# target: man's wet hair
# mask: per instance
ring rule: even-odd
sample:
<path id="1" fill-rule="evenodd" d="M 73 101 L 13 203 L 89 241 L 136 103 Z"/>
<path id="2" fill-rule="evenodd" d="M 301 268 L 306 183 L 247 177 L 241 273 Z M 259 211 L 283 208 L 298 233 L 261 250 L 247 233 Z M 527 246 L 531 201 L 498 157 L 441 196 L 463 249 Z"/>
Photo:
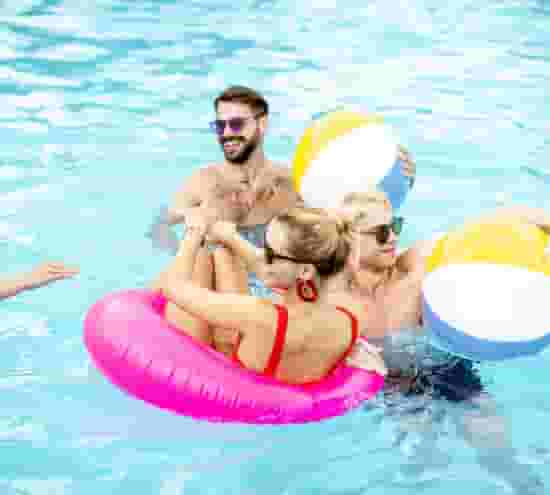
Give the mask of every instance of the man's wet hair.
<path id="1" fill-rule="evenodd" d="M 249 106 L 255 114 L 262 115 L 267 115 L 269 112 L 269 106 L 266 100 L 260 93 L 253 89 L 245 86 L 234 85 L 227 88 L 215 99 L 214 104 L 216 112 L 220 102 L 234 102 L 244 104 Z"/>

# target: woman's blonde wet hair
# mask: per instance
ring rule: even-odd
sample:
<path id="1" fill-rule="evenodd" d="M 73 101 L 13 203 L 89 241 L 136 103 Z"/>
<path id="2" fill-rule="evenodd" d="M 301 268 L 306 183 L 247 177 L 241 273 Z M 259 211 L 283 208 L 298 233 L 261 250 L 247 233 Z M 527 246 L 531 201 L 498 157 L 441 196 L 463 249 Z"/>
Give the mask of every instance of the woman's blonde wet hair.
<path id="1" fill-rule="evenodd" d="M 344 212 L 343 216 L 349 224 L 351 231 L 355 229 L 369 217 L 369 210 L 372 205 L 379 205 L 387 208 L 391 208 L 391 205 L 386 194 L 384 192 L 377 189 L 373 189 L 363 192 L 348 193 L 344 198 L 341 205 Z"/>
<path id="2" fill-rule="evenodd" d="M 329 276 L 337 273 L 343 269 L 350 251 L 350 245 L 348 241 L 348 234 L 350 230 L 350 223 L 321 209 L 302 207 L 296 207 L 274 218 L 275 220 L 286 227 L 288 234 L 287 249 L 290 256 L 305 263 L 310 263 L 315 266 L 320 276 Z"/>

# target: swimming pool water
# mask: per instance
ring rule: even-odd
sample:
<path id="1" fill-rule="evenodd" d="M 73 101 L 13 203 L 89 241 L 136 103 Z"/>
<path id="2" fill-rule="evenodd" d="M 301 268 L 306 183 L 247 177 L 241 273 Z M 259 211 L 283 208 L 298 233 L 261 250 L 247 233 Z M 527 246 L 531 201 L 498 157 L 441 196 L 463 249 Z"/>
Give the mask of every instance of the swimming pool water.
<path id="1" fill-rule="evenodd" d="M 403 244 L 449 227 L 468 215 L 510 200 L 550 208 L 550 102 L 550 4 L 542 0 L 468 2 L 402 1 L 320 0 L 316 2 L 264 1 L 9 0 L 0 3 L 0 254 L 6 276 L 51 258 L 81 265 L 81 276 L 0 303 L 0 493 L 8 495 L 123 494 L 219 494 L 252 495 L 462 493 L 542 493 L 550 488 L 550 439 L 545 432 L 550 416 L 548 352 L 534 358 L 483 366 L 482 377 L 494 401 L 494 416 L 506 420 L 504 435 L 486 435 L 497 421 L 478 419 L 473 409 L 440 401 L 424 404 L 402 397 L 394 407 L 377 400 L 343 417 L 310 426 L 268 427 L 203 424 L 156 410 L 122 395 L 91 369 L 81 340 L 82 320 L 89 305 L 109 291 L 144 285 L 170 258 L 153 248 L 145 234 L 153 217 L 196 166 L 219 158 L 220 151 L 208 129 L 213 99 L 227 84 L 247 84 L 264 92 L 273 109 L 266 147 L 270 158 L 288 162 L 298 137 L 313 115 L 345 104 L 382 112 L 417 159 L 418 183 L 401 211 L 408 218 Z M 468 444 L 462 426 L 466 416 L 479 426 Z M 491 445 L 493 438 L 506 438 L 502 445 Z"/>

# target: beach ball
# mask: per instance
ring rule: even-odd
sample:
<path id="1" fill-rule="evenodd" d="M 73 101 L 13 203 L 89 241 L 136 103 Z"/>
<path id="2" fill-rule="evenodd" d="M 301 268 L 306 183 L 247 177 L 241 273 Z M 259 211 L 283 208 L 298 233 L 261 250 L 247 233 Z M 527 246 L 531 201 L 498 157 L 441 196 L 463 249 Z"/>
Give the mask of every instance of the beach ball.
<path id="1" fill-rule="evenodd" d="M 322 208 L 337 208 L 346 194 L 354 192 L 362 192 L 377 186 L 386 193 L 394 209 L 399 208 L 404 201 L 411 187 L 411 180 L 402 173 L 403 164 L 398 155 L 398 141 L 391 128 L 384 123 L 382 116 L 352 111 L 341 110 L 328 113 L 315 120 L 305 131 L 296 148 L 292 166 L 293 179 L 295 188 L 301 195 L 307 206 Z"/>
<path id="2" fill-rule="evenodd" d="M 440 237 L 427 261 L 426 274 L 422 289 L 423 321 L 432 338 L 433 344 L 450 352 L 472 360 L 499 360 L 535 354 L 550 343 L 550 271 L 549 236 L 536 226 L 513 217 L 500 220 L 471 222 Z"/>

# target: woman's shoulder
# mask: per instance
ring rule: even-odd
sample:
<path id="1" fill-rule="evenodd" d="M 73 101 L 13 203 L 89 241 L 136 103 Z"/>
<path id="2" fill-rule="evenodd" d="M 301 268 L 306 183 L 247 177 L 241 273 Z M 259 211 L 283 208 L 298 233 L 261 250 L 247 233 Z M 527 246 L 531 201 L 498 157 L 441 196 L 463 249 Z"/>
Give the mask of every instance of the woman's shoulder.
<path id="1" fill-rule="evenodd" d="M 417 273 L 422 274 L 424 271 L 426 259 L 429 257 L 438 239 L 438 237 L 432 239 L 419 241 L 402 252 L 397 259 L 396 267 L 401 273 L 408 274 Z"/>
<path id="2" fill-rule="evenodd" d="M 333 310 L 338 306 L 342 307 L 349 308 L 350 311 L 355 310 L 359 310 L 365 306 L 365 301 L 349 290 L 333 291 L 327 296 L 326 301 L 326 307 Z"/>
<path id="3" fill-rule="evenodd" d="M 357 322 L 359 328 L 361 328 L 365 325 L 366 310 L 368 303 L 349 292 L 333 293 L 328 300 L 325 309 L 325 313 L 327 316 L 327 324 L 330 313 L 334 316 L 329 321 L 333 321 L 340 318 L 339 314 L 343 313 L 346 314 L 349 320 L 353 320 Z"/>
<path id="4" fill-rule="evenodd" d="M 296 308 L 290 308 L 288 324 L 291 330 L 287 335 L 287 344 L 293 349 L 308 347 L 320 350 L 333 350 L 342 346 L 348 345 L 352 326 L 351 317 L 358 322 L 358 328 L 361 329 L 361 306 L 353 302 L 346 296 L 334 298 L 321 305 L 306 311 Z M 346 313 L 346 320 L 342 319 L 342 313 Z"/>

